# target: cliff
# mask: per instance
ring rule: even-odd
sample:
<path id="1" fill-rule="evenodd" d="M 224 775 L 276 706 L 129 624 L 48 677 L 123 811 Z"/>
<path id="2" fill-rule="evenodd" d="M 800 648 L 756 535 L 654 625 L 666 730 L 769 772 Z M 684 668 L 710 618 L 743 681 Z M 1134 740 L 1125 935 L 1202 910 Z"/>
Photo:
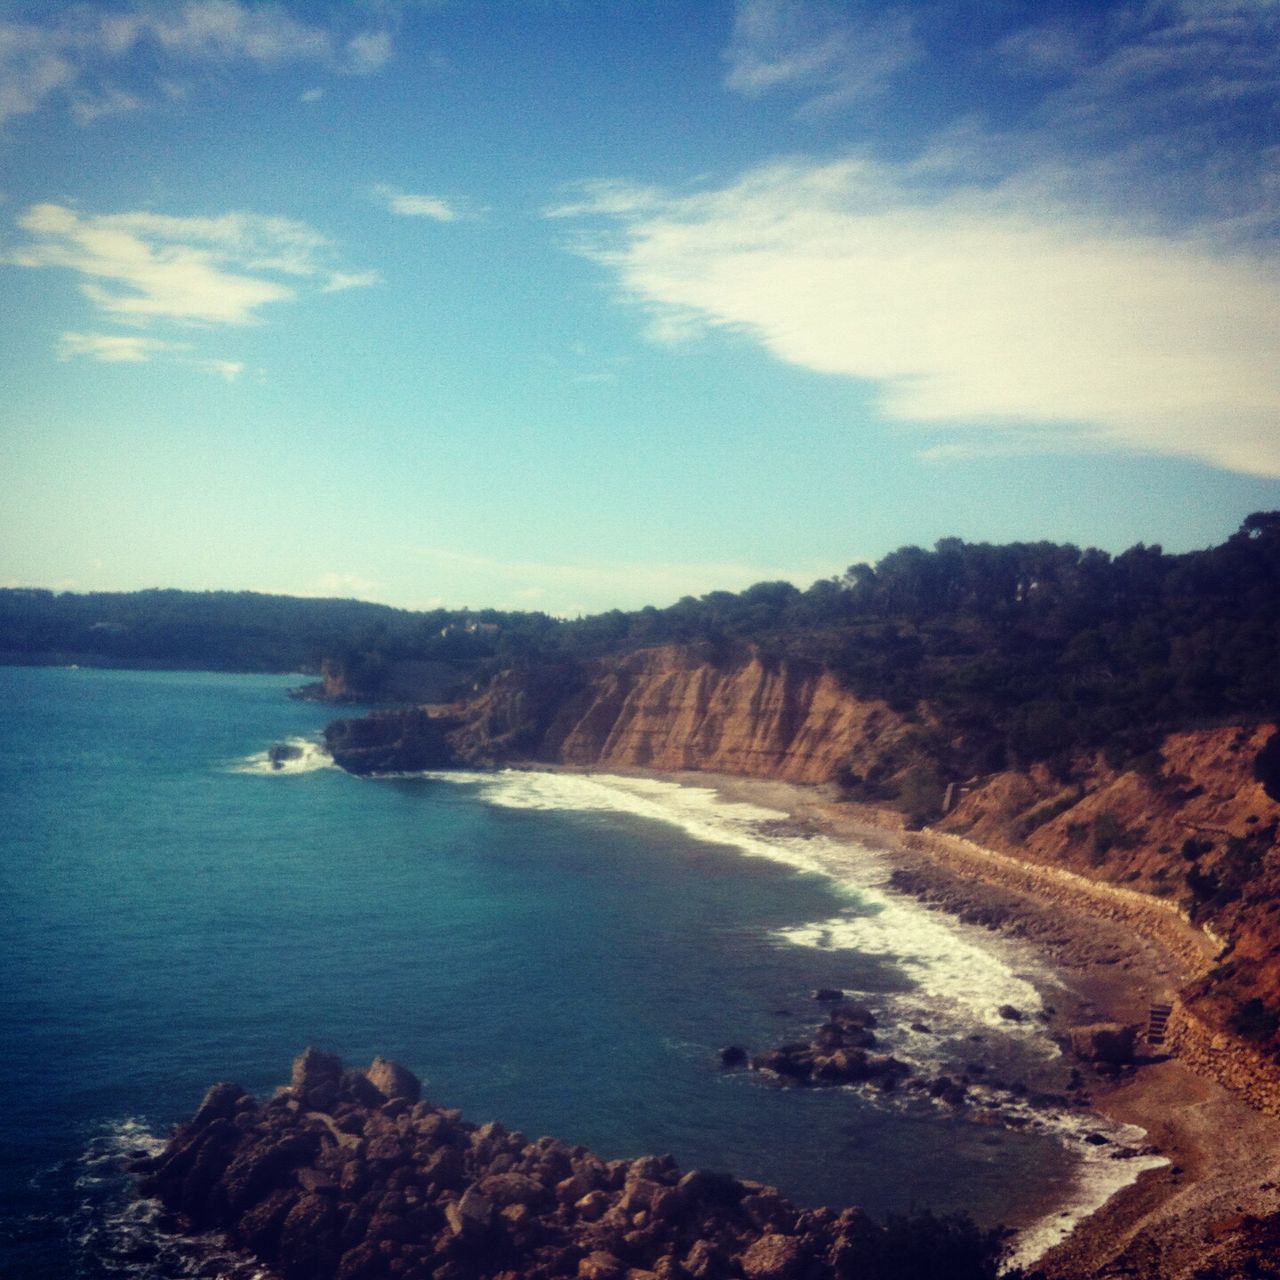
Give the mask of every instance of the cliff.
<path id="1" fill-rule="evenodd" d="M 460 713 L 465 722 L 452 737 L 461 760 L 487 764 L 516 756 L 570 765 L 664 770 L 703 770 L 808 783 L 827 783 L 844 767 L 865 771 L 908 735 L 909 726 L 883 702 L 859 700 L 842 688 L 830 673 L 814 666 L 790 662 L 770 663 L 757 654 L 740 664 L 720 667 L 701 660 L 691 650 L 668 646 L 529 675 L 506 674 Z"/>
<path id="2" fill-rule="evenodd" d="M 817 664 L 768 660 L 758 652 L 737 663 L 715 664 L 687 647 L 665 646 L 589 662 L 550 664 L 504 673 L 470 701 L 331 725 L 328 743 L 338 763 L 358 773 L 430 767 L 535 762 L 608 769 L 699 770 L 799 783 L 868 786 L 904 802 L 920 775 L 957 777 L 954 745 L 925 706 L 899 713 L 883 701 L 857 698 Z M 1211 938 L 1217 964 L 1192 966 L 1201 975 L 1183 994 L 1184 1037 L 1206 1041 L 1225 1032 L 1247 1041 L 1268 1061 L 1280 1054 L 1280 807 L 1257 777 L 1259 756 L 1277 729 L 1269 723 L 1168 734 L 1156 749 L 1118 768 L 1101 753 L 1081 753 L 1066 762 L 967 778 L 949 812 L 935 815 L 937 829 L 1036 866 L 1058 869 L 1132 897 L 1153 918 L 1188 916 Z"/>

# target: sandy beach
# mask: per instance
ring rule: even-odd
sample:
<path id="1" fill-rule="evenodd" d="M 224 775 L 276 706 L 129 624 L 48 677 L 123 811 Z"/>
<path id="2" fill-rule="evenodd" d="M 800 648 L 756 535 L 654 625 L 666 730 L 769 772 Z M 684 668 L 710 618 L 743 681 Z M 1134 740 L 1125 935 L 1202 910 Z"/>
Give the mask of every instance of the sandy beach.
<path id="1" fill-rule="evenodd" d="M 652 775 L 683 784 L 714 788 L 724 799 L 781 811 L 800 829 L 866 845 L 890 857 L 900 886 L 938 908 L 1033 944 L 1065 986 L 1054 993 L 1051 1032 L 1061 1039 L 1072 1025 L 1104 1021 L 1145 1023 L 1152 1002 L 1171 997 L 1184 982 L 1210 966 L 1216 944 L 1153 900 L 1149 922 L 1134 918 L 1147 907 L 1124 903 L 1129 919 L 1114 919 L 1115 891 L 1068 875 L 1056 884 L 1053 870 L 1033 868 L 950 837 L 904 831 L 898 814 L 840 802 L 822 788 L 704 773 Z M 1261 1114 L 1213 1081 L 1196 1074 L 1173 1057 L 1156 1054 L 1111 1076 L 1081 1065 L 1095 1110 L 1117 1123 L 1139 1126 L 1169 1164 L 1142 1173 L 1037 1262 L 1050 1279 L 1121 1275 L 1147 1280 L 1180 1280 L 1185 1277 L 1280 1276 L 1280 1241 L 1265 1238 L 1276 1229 L 1258 1219 L 1280 1213 L 1280 1119 Z"/>

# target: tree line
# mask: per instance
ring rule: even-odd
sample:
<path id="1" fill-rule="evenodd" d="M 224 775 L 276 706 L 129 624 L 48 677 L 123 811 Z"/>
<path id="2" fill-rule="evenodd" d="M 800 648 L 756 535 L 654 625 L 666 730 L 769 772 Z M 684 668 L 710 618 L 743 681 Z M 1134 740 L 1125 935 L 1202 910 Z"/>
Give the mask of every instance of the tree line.
<path id="1" fill-rule="evenodd" d="M 82 594 L 0 590 L 0 658 L 36 662 L 57 654 L 80 660 L 263 671 L 316 670 L 324 657 L 343 663 L 375 697 L 381 672 L 410 659 L 453 663 L 469 683 L 506 667 L 581 661 L 664 644 L 692 645 L 708 662 L 731 665 L 756 652 L 767 662 L 789 661 L 827 668 L 858 696 L 881 698 L 908 716 L 927 706 L 938 756 L 957 753 L 977 771 L 1063 757 L 1079 747 L 1104 747 L 1122 759 L 1142 754 L 1165 731 L 1280 713 L 1280 511 L 1252 514 L 1221 546 L 1178 555 L 1140 544 L 1118 555 L 1049 542 L 990 544 L 943 538 L 930 550 L 908 546 L 802 589 L 788 582 L 762 582 L 739 592 L 715 591 L 672 604 L 564 620 L 543 613 L 490 610 L 409 611 L 349 600 L 315 600 L 241 592 L 156 591 Z"/>

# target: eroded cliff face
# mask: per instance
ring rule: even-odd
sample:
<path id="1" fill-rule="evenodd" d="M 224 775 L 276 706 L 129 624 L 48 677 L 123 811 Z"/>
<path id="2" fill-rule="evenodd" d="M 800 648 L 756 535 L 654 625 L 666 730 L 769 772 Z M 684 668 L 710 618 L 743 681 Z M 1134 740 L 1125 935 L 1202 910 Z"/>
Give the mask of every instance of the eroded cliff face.
<path id="1" fill-rule="evenodd" d="M 857 699 L 821 668 L 755 657 L 721 666 L 686 648 L 663 647 L 602 660 L 506 673 L 469 701 L 334 725 L 329 736 L 336 760 L 356 772 L 521 762 L 619 769 L 698 770 L 816 785 L 858 777 L 890 793 L 918 765 L 932 766 L 929 743 L 938 739 L 925 707 L 909 720 L 880 701 Z M 1223 949 L 1216 967 L 1183 995 L 1188 1012 L 1212 1028 L 1241 1030 L 1240 1015 L 1250 1001 L 1261 1002 L 1248 1036 L 1262 1053 L 1275 1055 L 1280 1037 L 1266 1022 L 1280 1005 L 1280 806 L 1254 777 L 1255 761 L 1276 727 L 1269 723 L 1169 735 L 1157 750 L 1121 770 L 1099 757 L 1079 757 L 1058 777 L 1045 766 L 973 778 L 938 828 L 1031 863 L 1068 870 L 1095 881 L 1135 891 L 1189 912 Z"/>
<path id="2" fill-rule="evenodd" d="M 1185 993 L 1187 1010 L 1217 1030 L 1237 1024 L 1248 1001 L 1259 1000 L 1265 1008 L 1251 1025 L 1253 1042 L 1271 1053 L 1280 1045 L 1280 1038 L 1266 1030 L 1265 1010 L 1280 1010 L 1280 804 L 1269 798 L 1254 772 L 1254 761 L 1277 727 L 1267 723 L 1167 735 L 1157 750 L 1123 771 L 1110 768 L 1099 758 L 1077 760 L 1067 781 L 1055 777 L 1042 765 L 1025 772 L 997 774 L 980 782 L 940 823 L 941 828 L 1028 861 L 1073 871 L 1094 880 L 1131 889 L 1184 908 L 1221 948 L 1216 967 Z"/>
<path id="3" fill-rule="evenodd" d="M 857 700 L 823 670 L 755 658 L 728 669 L 709 664 L 686 650 L 666 646 L 542 675 L 536 684 L 524 677 L 506 676 L 467 709 L 467 723 L 453 738 L 461 757 L 478 763 L 517 756 L 554 763 L 617 768 L 640 767 L 667 771 L 702 770 L 807 783 L 827 783 L 843 768 L 864 769 L 909 732 L 905 721 L 881 702 Z"/>

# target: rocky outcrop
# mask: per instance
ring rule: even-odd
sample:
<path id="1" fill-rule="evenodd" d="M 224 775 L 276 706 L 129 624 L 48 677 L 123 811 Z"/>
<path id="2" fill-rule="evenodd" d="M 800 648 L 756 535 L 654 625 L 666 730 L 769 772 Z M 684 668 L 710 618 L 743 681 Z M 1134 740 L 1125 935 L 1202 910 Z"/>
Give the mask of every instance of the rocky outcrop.
<path id="1" fill-rule="evenodd" d="M 546 1137 L 532 1141 L 497 1124 L 470 1125 L 457 1112 L 418 1100 L 419 1081 L 406 1068 L 379 1058 L 367 1072 L 345 1071 L 337 1057 L 310 1049 L 296 1061 L 290 1086 L 262 1105 L 234 1084 L 217 1084 L 160 1155 L 134 1161 L 142 1194 L 158 1199 L 190 1228 L 221 1231 L 285 1280 L 548 1280 L 886 1280 L 904 1274 L 909 1250 L 911 1274 L 925 1280 L 993 1280 L 1001 1251 L 1001 1233 L 929 1218 L 927 1248 L 877 1225 L 856 1209 L 799 1209 L 770 1187 L 703 1170 L 682 1174 L 669 1156 L 609 1161 Z"/>
<path id="2" fill-rule="evenodd" d="M 324 731 L 325 746 L 336 763 L 353 774 L 364 775 L 419 771 L 447 767 L 458 761 L 448 735 L 457 723 L 446 716 L 435 715 L 424 708 L 400 712 L 376 712 L 366 717 L 334 721 Z"/>
<path id="3" fill-rule="evenodd" d="M 883 702 L 860 700 L 843 688 L 831 673 L 811 664 L 768 661 L 758 654 L 741 663 L 723 667 L 708 663 L 690 650 L 668 646 L 585 663 L 545 664 L 532 671 L 511 671 L 497 677 L 483 693 L 463 704 L 381 716 L 358 732 L 360 747 L 370 751 L 378 742 L 388 769 L 413 768 L 397 755 L 401 743 L 415 744 L 425 715 L 445 734 L 451 758 L 456 764 L 486 766 L 519 760 L 596 767 L 710 771 L 807 783 L 825 783 L 845 771 L 865 776 L 885 767 L 908 734 L 908 723 Z"/>

